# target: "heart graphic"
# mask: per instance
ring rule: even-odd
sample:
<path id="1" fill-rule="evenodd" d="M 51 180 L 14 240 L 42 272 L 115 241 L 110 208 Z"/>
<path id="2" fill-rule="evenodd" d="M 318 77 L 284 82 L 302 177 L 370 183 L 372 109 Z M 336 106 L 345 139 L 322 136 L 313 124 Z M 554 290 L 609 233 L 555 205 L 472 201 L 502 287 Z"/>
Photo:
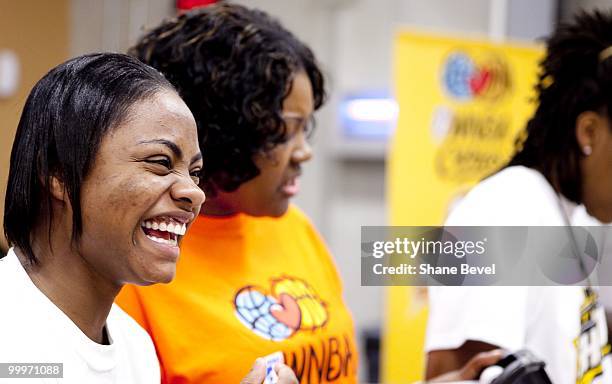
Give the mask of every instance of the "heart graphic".
<path id="1" fill-rule="evenodd" d="M 491 81 L 491 72 L 486 68 L 481 68 L 479 71 L 475 72 L 469 80 L 469 84 L 470 88 L 475 95 L 479 95 L 485 91 L 488 87 Z"/>
<path id="2" fill-rule="evenodd" d="M 284 293 L 279 296 L 279 304 L 272 305 L 270 308 L 271 315 L 281 323 L 294 330 L 299 329 L 301 320 L 301 312 L 299 306 L 297 302 L 294 298 L 287 294 Z"/>

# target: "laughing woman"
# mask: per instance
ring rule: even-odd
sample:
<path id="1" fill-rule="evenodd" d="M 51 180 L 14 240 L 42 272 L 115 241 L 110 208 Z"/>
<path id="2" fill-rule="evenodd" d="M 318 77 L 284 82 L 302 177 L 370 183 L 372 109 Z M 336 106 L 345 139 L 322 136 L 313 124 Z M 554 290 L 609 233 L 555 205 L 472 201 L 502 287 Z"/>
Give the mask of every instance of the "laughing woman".
<path id="1" fill-rule="evenodd" d="M 168 82 L 156 71 L 124 55 L 98 54 L 73 59 L 53 69 L 35 85 L 25 105 L 12 149 L 4 221 L 7 238 L 13 247 L 0 262 L 0 306 L 4 308 L 0 330 L 0 362 L 63 362 L 63 375 L 70 382 L 154 383 L 159 381 L 155 352 L 145 332 L 112 302 L 122 287 L 127 282 L 143 285 L 169 281 L 173 278 L 179 250 L 177 245 L 178 235 L 151 233 L 142 224 L 152 221 L 169 221 L 184 230 L 198 213 L 205 196 L 196 186 L 202 164 L 201 155 L 195 140 L 196 130 L 192 115 Z"/>
<path id="2" fill-rule="evenodd" d="M 154 348 L 148 335 L 113 302 L 123 285 L 129 283 L 144 285 L 170 281 L 174 276 L 181 238 L 199 211 L 205 194 L 197 187 L 203 160 L 198 147 L 195 120 L 186 105 L 160 73 L 128 56 L 115 54 L 93 54 L 72 59 L 53 69 L 36 84 L 26 102 L 12 148 L 3 228 L 12 247 L 0 263 L 0 363 L 21 363 L 17 368 L 8 368 L 8 374 L 27 374 L 34 378 L 47 374 L 64 377 L 61 383 L 160 383 L 159 367 Z M 153 224 L 167 223 L 166 228 L 152 229 Z M 253 370 L 261 377 L 262 365 Z M 52 367 L 51 363 L 63 364 L 63 369 Z"/>

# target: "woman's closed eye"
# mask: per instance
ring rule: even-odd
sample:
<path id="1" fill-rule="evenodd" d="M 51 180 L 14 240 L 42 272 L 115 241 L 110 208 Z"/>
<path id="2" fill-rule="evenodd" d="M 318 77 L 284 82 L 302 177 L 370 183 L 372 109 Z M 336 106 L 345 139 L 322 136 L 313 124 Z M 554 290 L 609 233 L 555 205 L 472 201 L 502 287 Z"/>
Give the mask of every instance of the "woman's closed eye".
<path id="1" fill-rule="evenodd" d="M 171 170 L 172 166 L 172 162 L 170 158 L 166 156 L 154 156 L 156 157 L 152 157 L 145 159 L 145 162 L 151 164 L 159 165 L 167 169 L 167 170 Z"/>
<path id="2" fill-rule="evenodd" d="M 190 175 L 195 184 L 199 184 L 202 172 L 202 169 L 199 168 L 191 171 L 190 170 Z"/>

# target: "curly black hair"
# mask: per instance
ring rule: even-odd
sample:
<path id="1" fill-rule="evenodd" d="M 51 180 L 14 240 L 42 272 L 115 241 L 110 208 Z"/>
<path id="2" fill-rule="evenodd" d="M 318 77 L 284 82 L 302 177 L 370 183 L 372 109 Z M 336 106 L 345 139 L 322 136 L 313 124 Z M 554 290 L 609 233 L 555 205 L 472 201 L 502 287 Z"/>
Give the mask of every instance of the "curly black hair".
<path id="1" fill-rule="evenodd" d="M 266 13 L 234 4 L 220 3 L 192 11 L 166 22 L 149 32 L 128 52 L 162 72 L 177 89 L 193 113 L 198 126 L 199 143 L 205 158 L 200 185 L 207 193 L 214 194 L 216 190 L 233 191 L 243 183 L 257 176 L 260 171 L 254 163 L 254 155 L 266 152 L 286 140 L 286 128 L 281 115 L 283 102 L 291 90 L 292 78 L 302 70 L 306 73 L 312 85 L 315 110 L 322 106 L 326 98 L 323 75 L 311 50 Z"/>
<path id="2" fill-rule="evenodd" d="M 526 129 L 526 138 L 517 140 L 517 151 L 507 166 L 523 165 L 540 171 L 557 191 L 570 200 L 578 203 L 582 201 L 581 186 L 581 174 L 579 163 L 582 152 L 577 141 L 575 130 L 576 121 L 581 112 L 594 111 L 611 118 L 612 106 L 612 57 L 599 57 L 602 51 L 612 46 L 612 12 L 597 11 L 581 12 L 569 23 L 561 23 L 552 36 L 546 40 L 547 49 L 545 58 L 540 62 L 540 71 L 536 89 L 539 103 L 535 113 L 528 123 Z"/>

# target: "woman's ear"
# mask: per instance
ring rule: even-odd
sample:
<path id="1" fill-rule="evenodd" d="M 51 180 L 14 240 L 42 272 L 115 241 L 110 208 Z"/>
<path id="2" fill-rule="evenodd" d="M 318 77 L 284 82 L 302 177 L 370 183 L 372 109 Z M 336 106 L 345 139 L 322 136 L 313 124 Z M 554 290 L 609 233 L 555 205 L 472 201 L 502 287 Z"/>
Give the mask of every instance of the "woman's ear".
<path id="1" fill-rule="evenodd" d="M 581 151 L 584 156 L 590 156 L 593 152 L 594 148 L 596 148 L 598 143 L 598 139 L 603 129 L 608 129 L 608 120 L 605 116 L 593 111 L 584 111 L 577 117 L 575 129 L 576 139 Z"/>
<path id="2" fill-rule="evenodd" d="M 68 198 L 63 180 L 56 175 L 51 175 L 49 178 L 49 191 L 51 195 L 54 199 L 62 201 L 65 203 L 67 202 Z"/>

